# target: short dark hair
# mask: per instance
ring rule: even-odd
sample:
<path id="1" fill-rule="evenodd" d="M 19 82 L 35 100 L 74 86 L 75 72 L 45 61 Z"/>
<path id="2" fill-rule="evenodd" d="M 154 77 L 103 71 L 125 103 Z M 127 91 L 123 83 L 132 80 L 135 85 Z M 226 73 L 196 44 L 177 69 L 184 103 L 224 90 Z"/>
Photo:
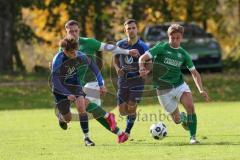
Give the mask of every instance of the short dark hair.
<path id="1" fill-rule="evenodd" d="M 78 43 L 75 38 L 72 37 L 72 36 L 68 36 L 66 37 L 61 40 L 60 39 L 59 45 L 61 48 L 67 51 L 76 50 L 78 49 Z"/>
<path id="2" fill-rule="evenodd" d="M 70 20 L 66 22 L 65 27 L 66 28 L 68 28 L 69 26 L 78 25 L 76 26 L 80 27 L 78 22 L 75 20 Z"/>
<path id="3" fill-rule="evenodd" d="M 124 26 L 131 23 L 135 23 L 136 24 L 137 23 L 135 19 L 128 19 L 124 22 Z"/>

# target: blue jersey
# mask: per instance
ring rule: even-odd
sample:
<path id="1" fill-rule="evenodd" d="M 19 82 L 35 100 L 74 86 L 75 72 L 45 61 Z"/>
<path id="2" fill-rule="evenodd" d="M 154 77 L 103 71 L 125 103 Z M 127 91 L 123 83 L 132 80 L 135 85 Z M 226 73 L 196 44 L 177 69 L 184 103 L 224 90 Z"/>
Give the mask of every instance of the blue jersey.
<path id="1" fill-rule="evenodd" d="M 125 73 L 125 77 L 130 78 L 134 77 L 138 77 L 139 75 L 139 71 L 138 58 L 133 57 L 129 55 L 117 55 L 119 56 L 120 68 L 123 68 Z M 149 49 L 148 47 L 142 40 L 138 39 L 138 41 L 133 45 L 131 45 L 129 44 L 127 39 L 125 39 L 118 41 L 117 44 L 120 47 L 126 49 L 137 49 L 139 51 L 140 55 L 142 55 Z"/>
<path id="2" fill-rule="evenodd" d="M 59 94 L 68 96 L 68 95 L 72 94 L 76 94 L 81 91 L 82 91 L 82 85 L 81 87 L 79 76 L 77 75 L 77 71 L 78 69 L 83 67 L 84 68 L 89 67 L 92 71 L 96 77 L 98 82 L 99 86 L 103 86 L 103 78 L 97 66 L 93 63 L 91 59 L 87 57 L 84 53 L 78 51 L 77 54 L 76 58 L 72 59 L 69 58 L 62 52 L 57 53 L 53 59 L 52 64 L 52 82 L 53 92 L 59 93 Z"/>

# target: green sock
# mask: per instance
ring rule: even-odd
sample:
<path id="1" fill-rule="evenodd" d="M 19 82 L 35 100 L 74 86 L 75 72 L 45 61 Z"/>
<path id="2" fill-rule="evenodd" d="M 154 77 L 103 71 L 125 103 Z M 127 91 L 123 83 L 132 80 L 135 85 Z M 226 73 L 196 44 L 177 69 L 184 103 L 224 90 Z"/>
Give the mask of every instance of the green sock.
<path id="1" fill-rule="evenodd" d="M 116 127 L 114 131 L 111 131 L 110 127 L 109 126 L 109 125 L 104 117 L 100 117 L 100 118 L 95 119 L 103 126 L 108 130 L 115 134 L 119 134 L 118 133 L 120 129 L 117 127 Z"/>
<path id="2" fill-rule="evenodd" d="M 106 111 L 101 108 L 101 107 L 94 103 L 89 103 L 86 109 L 87 112 L 92 113 L 94 118 L 96 119 L 102 117 L 104 117 L 106 113 Z"/>
<path id="3" fill-rule="evenodd" d="M 109 125 L 104 117 L 100 117 L 96 119 L 100 124 L 108 130 L 111 131 L 110 127 L 109 126 Z"/>
<path id="4" fill-rule="evenodd" d="M 111 131 L 111 130 L 107 121 L 104 117 L 104 116 L 106 113 L 105 109 L 104 111 L 103 108 L 94 103 L 89 103 L 86 110 L 88 111 L 86 112 L 92 113 L 94 118 L 104 127 L 108 130 L 115 134 L 117 134 L 118 133 L 120 129 L 117 126 L 114 131 Z"/>
<path id="5" fill-rule="evenodd" d="M 188 125 L 190 133 L 190 136 L 193 137 L 196 135 L 197 125 L 197 117 L 195 113 L 191 115 L 189 115 L 187 116 L 188 120 Z"/>

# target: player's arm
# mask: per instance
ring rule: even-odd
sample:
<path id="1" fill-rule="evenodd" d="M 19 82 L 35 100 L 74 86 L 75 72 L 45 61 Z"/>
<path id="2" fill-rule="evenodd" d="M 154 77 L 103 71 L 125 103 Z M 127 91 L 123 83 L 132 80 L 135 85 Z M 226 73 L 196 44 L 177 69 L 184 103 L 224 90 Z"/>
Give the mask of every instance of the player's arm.
<path id="1" fill-rule="evenodd" d="M 85 60 L 84 61 L 89 67 L 94 74 L 98 82 L 98 84 L 100 88 L 100 94 L 102 95 L 106 93 L 106 89 L 104 85 L 104 82 L 103 77 L 99 69 L 95 63 L 89 58 L 87 56 L 83 56 L 81 57 Z"/>
<path id="2" fill-rule="evenodd" d="M 146 51 L 141 57 L 140 55 L 139 62 L 139 70 L 140 76 L 144 77 L 145 76 L 151 71 L 147 69 L 145 65 L 146 65 L 146 61 L 147 62 L 149 63 L 152 58 L 152 56 L 149 51 Z"/>
<path id="3" fill-rule="evenodd" d="M 58 92 L 60 94 L 67 96 L 71 95 L 71 93 L 67 88 L 63 86 L 62 82 L 63 81 L 59 78 L 64 76 L 60 74 L 60 68 L 59 70 L 60 66 L 57 64 L 55 63 L 57 62 L 53 62 L 52 65 L 52 71 L 51 69 L 52 73 L 51 72 L 52 76 L 52 81 L 53 83 L 54 91 Z"/>
<path id="4" fill-rule="evenodd" d="M 196 85 L 196 86 L 198 89 L 200 94 L 204 97 L 206 101 L 209 101 L 209 98 L 207 93 L 203 88 L 201 77 L 199 73 L 196 69 L 192 69 L 194 70 L 190 70 L 191 73 L 194 81 Z"/>
<path id="5" fill-rule="evenodd" d="M 113 58 L 113 64 L 117 74 L 120 76 L 124 75 L 123 67 L 122 69 L 120 66 L 119 55 L 115 55 Z"/>
<path id="6" fill-rule="evenodd" d="M 134 57 L 139 57 L 140 54 L 139 53 L 137 49 L 133 49 L 129 50 L 123 49 L 119 47 L 116 45 L 104 43 L 92 38 L 88 38 L 87 40 L 90 45 L 91 43 L 90 47 L 95 51 L 102 51 L 111 52 L 115 55 L 117 54 L 121 54 L 130 55 Z"/>
<path id="7" fill-rule="evenodd" d="M 163 49 L 163 44 L 165 43 L 161 43 L 161 42 L 157 44 L 148 50 L 146 51 L 145 52 L 141 57 L 140 55 L 139 62 L 139 70 L 140 76 L 145 76 L 151 71 L 147 68 L 146 67 L 146 63 L 150 63 L 151 65 L 153 57 L 157 55 L 157 54 L 161 54 Z"/>
<path id="8" fill-rule="evenodd" d="M 138 50 L 136 49 L 126 50 L 128 49 L 123 49 L 116 45 L 104 43 L 102 42 L 100 47 L 99 50 L 100 51 L 112 52 L 114 55 L 119 54 L 129 55 L 135 57 L 139 57 L 139 55 L 140 55 Z"/>
<path id="9" fill-rule="evenodd" d="M 206 101 L 209 101 L 209 98 L 207 93 L 203 88 L 201 77 L 199 73 L 196 69 L 193 63 L 191 58 L 187 52 L 185 50 L 185 64 L 186 66 L 189 70 L 190 71 L 196 86 L 197 87 L 200 94 L 204 97 Z"/>

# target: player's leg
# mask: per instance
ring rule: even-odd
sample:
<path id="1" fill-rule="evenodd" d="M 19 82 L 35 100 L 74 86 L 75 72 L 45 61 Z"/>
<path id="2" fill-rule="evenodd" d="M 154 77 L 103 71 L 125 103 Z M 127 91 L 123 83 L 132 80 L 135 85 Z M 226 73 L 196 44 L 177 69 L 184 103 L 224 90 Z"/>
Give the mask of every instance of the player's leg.
<path id="1" fill-rule="evenodd" d="M 127 80 L 119 79 L 118 78 L 117 87 L 118 85 L 117 98 L 117 106 L 119 110 L 120 115 L 122 116 L 126 116 L 128 113 L 128 108 L 127 104 L 128 100 L 128 85 L 126 81 Z"/>
<path id="2" fill-rule="evenodd" d="M 59 122 L 59 126 L 64 130 L 66 130 L 68 126 L 67 127 L 67 123 L 69 123 L 70 122 L 72 117 L 71 118 L 70 107 L 70 101 L 66 98 L 68 97 L 55 93 L 54 94 L 56 105 L 57 111 L 57 115 Z"/>
<path id="3" fill-rule="evenodd" d="M 118 136 L 118 143 L 122 143 L 126 141 L 127 139 L 126 140 L 127 135 L 119 129 L 116 125 L 114 114 L 106 112 L 103 108 L 99 106 L 94 103 L 88 101 L 87 110 L 87 112 L 92 113 L 94 118 L 107 129 Z M 113 125 L 114 123 L 114 127 L 112 127 Z"/>
<path id="4" fill-rule="evenodd" d="M 106 128 L 112 130 L 110 131 L 114 131 L 116 127 L 115 115 L 113 113 L 109 113 L 107 112 L 101 107 L 95 103 L 92 102 L 87 99 L 86 99 L 88 103 L 87 106 L 87 112 L 92 113 L 93 117 L 97 120 L 100 119 L 99 122 Z"/>
<path id="5" fill-rule="evenodd" d="M 126 121 L 126 127 L 125 132 L 128 136 L 129 138 L 132 129 L 134 125 L 134 123 L 136 119 L 136 113 L 137 103 L 134 101 L 128 101 L 127 105 L 128 109 L 128 113 Z"/>
<path id="6" fill-rule="evenodd" d="M 84 134 L 84 142 L 86 146 L 94 146 L 95 144 L 94 142 L 90 140 L 89 135 L 89 129 L 88 120 L 88 116 L 86 112 L 86 104 L 87 106 L 84 96 L 79 96 L 76 100 L 75 102 L 76 106 L 79 116 L 80 126 Z"/>
<path id="7" fill-rule="evenodd" d="M 127 95 L 128 97 L 127 92 L 128 94 L 127 89 L 128 88 L 121 88 L 123 89 L 118 89 L 117 98 L 117 106 L 119 110 L 119 112 L 121 116 L 125 116 L 128 115 L 128 110 L 127 99 L 128 101 Z"/>
<path id="8" fill-rule="evenodd" d="M 88 82 L 84 87 L 84 91 L 86 95 L 86 99 L 88 100 L 87 111 L 87 112 L 91 113 L 96 120 L 103 126 L 110 131 L 115 134 L 118 135 L 118 141 L 119 143 L 123 143 L 124 142 L 122 137 L 124 137 L 125 133 L 120 130 L 116 125 L 115 117 L 113 113 L 109 113 L 104 110 L 100 105 L 101 105 L 101 101 L 99 91 L 99 87 L 97 82 Z"/>
<path id="9" fill-rule="evenodd" d="M 181 118 L 179 108 L 178 107 L 171 113 L 170 114 L 171 116 L 173 121 L 174 121 L 175 124 L 180 124 L 181 122 Z"/>
<path id="10" fill-rule="evenodd" d="M 183 124 L 187 123 L 187 118 L 182 112 L 181 115 L 178 107 L 177 100 L 175 97 L 174 92 L 175 89 L 171 89 L 169 90 L 157 90 L 158 99 L 160 103 L 160 105 L 164 108 L 166 112 L 170 114 L 175 124 Z"/>
<path id="11" fill-rule="evenodd" d="M 133 81 L 130 81 L 128 95 L 128 104 L 127 102 L 128 110 L 127 123 L 125 133 L 128 135 L 130 135 L 132 128 L 134 125 L 137 115 L 136 113 L 137 105 L 140 102 L 144 88 L 144 82 L 141 80 L 136 79 L 136 82 L 133 78 Z"/>
<path id="12" fill-rule="evenodd" d="M 100 107 L 101 105 L 101 101 L 100 96 L 98 83 L 96 82 L 88 82 L 84 87 L 84 91 L 86 95 L 86 99 L 87 99 L 89 103 L 88 102 L 87 111 L 90 113 L 92 113 L 94 118 L 98 120 L 98 122 L 106 128 L 112 131 L 114 131 L 116 127 L 115 116 L 113 113 L 109 113 L 104 110 L 102 109 L 104 108 Z"/>
<path id="13" fill-rule="evenodd" d="M 186 110 L 187 114 L 187 122 L 190 134 L 190 143 L 193 144 L 199 143 L 196 139 L 197 123 L 197 117 L 195 111 L 191 92 L 184 92 L 181 97 L 180 101 Z"/>

